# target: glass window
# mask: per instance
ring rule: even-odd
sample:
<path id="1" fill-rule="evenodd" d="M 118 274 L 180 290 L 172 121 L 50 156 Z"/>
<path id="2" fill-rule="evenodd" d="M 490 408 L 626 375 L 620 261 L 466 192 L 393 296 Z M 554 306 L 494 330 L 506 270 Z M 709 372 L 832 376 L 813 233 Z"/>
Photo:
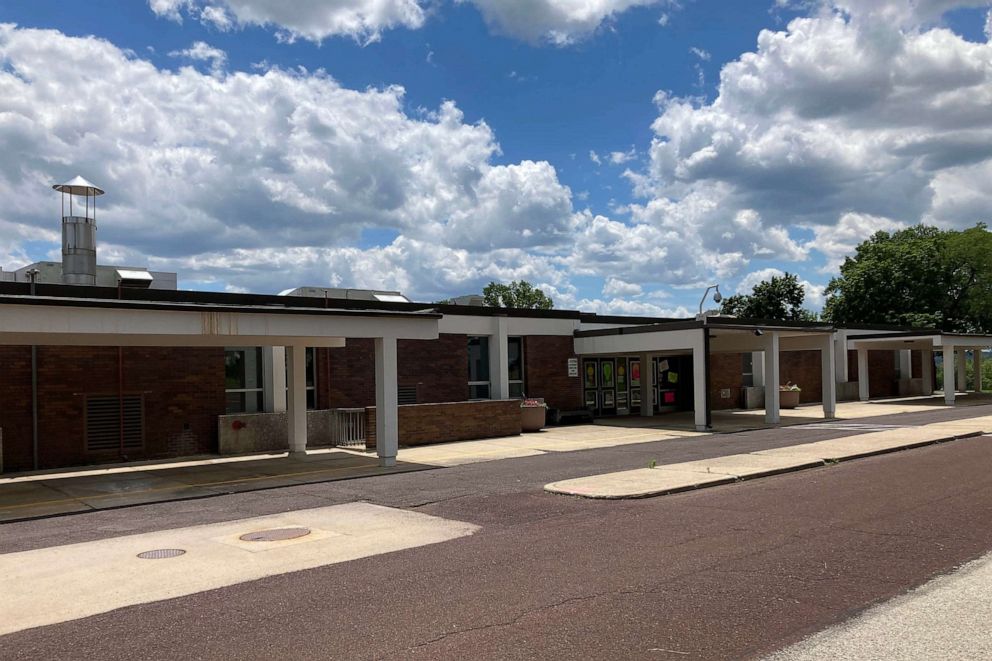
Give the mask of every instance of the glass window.
<path id="1" fill-rule="evenodd" d="M 510 398 L 523 398 L 524 394 L 524 370 L 523 337 L 508 337 L 508 389 Z"/>
<path id="2" fill-rule="evenodd" d="M 262 347 L 246 347 L 244 348 L 229 348 L 225 350 L 225 370 L 226 410 L 228 414 L 260 412 L 264 410 Z"/>
<path id="3" fill-rule="evenodd" d="M 742 353 L 742 385 L 745 387 L 750 387 L 754 385 L 753 364 L 753 354 L 749 352 Z"/>
<path id="4" fill-rule="evenodd" d="M 489 357 L 489 338 L 485 336 L 470 336 L 468 340 L 468 375 L 469 399 L 491 399 L 490 384 Z"/>

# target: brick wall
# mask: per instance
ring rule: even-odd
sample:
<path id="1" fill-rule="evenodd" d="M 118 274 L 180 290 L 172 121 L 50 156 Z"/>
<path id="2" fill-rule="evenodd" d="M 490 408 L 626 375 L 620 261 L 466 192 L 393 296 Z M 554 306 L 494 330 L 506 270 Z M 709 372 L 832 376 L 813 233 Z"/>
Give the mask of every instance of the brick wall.
<path id="1" fill-rule="evenodd" d="M 712 411 L 739 408 L 742 402 L 741 390 L 743 386 L 742 373 L 742 353 L 717 353 L 710 356 L 710 387 L 709 398 Z M 802 403 L 822 402 L 822 389 L 820 351 L 789 351 L 780 353 L 780 383 L 784 385 L 790 382 L 797 385 L 802 389 L 800 399 Z M 730 398 L 720 397 L 723 390 L 730 390 Z"/>
<path id="2" fill-rule="evenodd" d="M 814 350 L 790 351 L 780 353 L 780 383 L 784 385 L 790 383 L 797 385 L 802 389 L 800 395 L 800 403 L 822 402 L 822 385 L 821 356 L 820 351 Z"/>
<path id="3" fill-rule="evenodd" d="M 520 404 L 519 400 L 489 400 L 483 401 L 398 406 L 398 436 L 400 446 L 409 446 L 515 435 L 521 433 L 521 421 Z M 376 421 L 376 407 L 368 407 L 366 422 L 366 447 L 372 449 L 376 447 L 375 427 Z"/>
<path id="4" fill-rule="evenodd" d="M 144 401 L 144 448 L 128 452 L 128 459 L 142 459 L 212 452 L 216 450 L 216 416 L 225 411 L 223 348 L 160 348 L 126 347 L 123 351 L 124 394 L 142 394 Z M 115 347 L 78 347 L 44 346 L 38 348 L 39 436 L 39 463 L 43 469 L 122 459 L 117 452 L 88 453 L 85 447 L 85 403 L 87 395 L 116 395 L 118 391 L 118 353 Z M 0 424 L 4 429 L 5 471 L 32 469 L 30 347 L 1 347 L 0 355 L 3 366 L 0 377 Z"/>
<path id="5" fill-rule="evenodd" d="M 574 352 L 574 339 L 570 336 L 525 336 L 524 341 L 525 379 L 526 396 L 543 398 L 549 407 L 561 410 L 576 410 L 584 408 L 583 403 L 581 378 L 568 376 L 568 359 L 578 357 Z"/>
<path id="6" fill-rule="evenodd" d="M 898 386 L 896 376 L 896 356 L 893 350 L 881 350 L 873 351 L 868 351 L 869 381 L 869 397 L 877 397 L 894 396 L 898 394 Z M 848 350 L 849 381 L 857 383 L 858 377 L 857 350 Z"/>
<path id="7" fill-rule="evenodd" d="M 739 408 L 742 402 L 743 372 L 743 361 L 741 353 L 716 353 L 710 355 L 710 378 L 709 401 L 711 410 L 722 410 Z M 721 397 L 729 391 L 729 397 Z"/>

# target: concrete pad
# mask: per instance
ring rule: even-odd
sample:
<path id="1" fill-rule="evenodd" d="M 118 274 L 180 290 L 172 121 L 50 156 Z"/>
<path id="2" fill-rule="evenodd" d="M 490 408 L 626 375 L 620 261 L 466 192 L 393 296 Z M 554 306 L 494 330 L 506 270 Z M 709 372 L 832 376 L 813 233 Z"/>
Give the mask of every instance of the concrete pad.
<path id="1" fill-rule="evenodd" d="M 712 474 L 691 471 L 663 470 L 645 468 L 560 481 L 546 485 L 544 489 L 548 492 L 597 499 L 615 499 L 640 498 L 661 495 L 694 489 L 704 486 L 712 486 L 734 482 L 736 478 L 730 475 Z"/>
<path id="2" fill-rule="evenodd" d="M 271 576 L 323 566 L 394 551 L 447 541 L 475 533 L 479 526 L 413 512 L 361 503 L 347 504 L 201 526 L 191 527 L 0 555 L 0 635 L 94 615 L 127 606 L 173 598 Z M 237 540 L 240 535 L 261 530 L 301 526 L 311 529 L 311 535 L 283 542 L 262 542 L 259 547 Z M 148 560 L 135 557 L 146 550 L 181 548 L 187 552 L 176 558 Z"/>
<path id="3" fill-rule="evenodd" d="M 729 475 L 740 479 L 753 478 L 824 465 L 823 460 L 815 457 L 800 457 L 784 455 L 776 456 L 766 456 L 751 454 L 739 454 L 669 465 L 658 466 L 656 470 L 690 471 L 703 473 Z"/>

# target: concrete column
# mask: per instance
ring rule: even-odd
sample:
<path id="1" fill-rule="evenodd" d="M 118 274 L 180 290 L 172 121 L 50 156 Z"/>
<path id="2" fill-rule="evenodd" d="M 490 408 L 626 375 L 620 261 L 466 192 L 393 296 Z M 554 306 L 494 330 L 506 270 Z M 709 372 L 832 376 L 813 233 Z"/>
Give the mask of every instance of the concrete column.
<path id="1" fill-rule="evenodd" d="M 709 430 L 708 419 L 708 406 L 709 408 L 707 385 L 707 365 L 706 348 L 703 336 L 709 330 L 704 328 L 700 333 L 698 341 L 693 345 L 693 382 L 694 420 L 696 431 L 705 431 Z"/>
<path id="2" fill-rule="evenodd" d="M 489 339 L 490 373 L 490 399 L 509 399 L 508 358 L 508 329 L 506 317 L 493 317 L 493 332 Z"/>
<path id="3" fill-rule="evenodd" d="M 641 415 L 650 417 L 654 415 L 651 396 L 652 390 L 651 381 L 653 372 L 651 358 L 650 354 L 644 353 L 639 356 L 640 366 L 641 392 Z"/>
<path id="4" fill-rule="evenodd" d="M 398 392 L 397 369 L 397 342 L 395 338 L 374 338 L 375 354 L 376 416 L 376 444 L 380 467 L 395 466 L 398 450 Z"/>
<path id="5" fill-rule="evenodd" d="M 912 365 L 911 350 L 901 350 L 898 352 L 899 368 L 899 378 L 902 379 L 907 380 L 912 378 Z"/>
<path id="6" fill-rule="evenodd" d="M 921 350 L 921 363 L 922 393 L 928 396 L 933 394 L 934 389 L 933 384 L 933 362 L 934 356 L 932 350 Z"/>
<path id="7" fill-rule="evenodd" d="M 264 404 L 266 412 L 285 412 L 287 408 L 287 393 L 286 354 L 285 347 L 274 347 L 263 347 L 263 372 L 265 380 L 264 387 Z"/>
<path id="8" fill-rule="evenodd" d="M 821 347 L 821 373 L 822 405 L 824 418 L 832 418 L 836 416 L 836 397 L 837 381 L 835 373 L 835 344 L 832 336 L 826 336 Z"/>
<path id="9" fill-rule="evenodd" d="M 764 353 L 765 401 L 765 422 L 771 424 L 777 424 L 780 420 L 780 394 L 779 389 L 780 383 L 779 360 L 779 337 L 776 331 L 766 331 L 766 347 Z"/>
<path id="10" fill-rule="evenodd" d="M 289 449 L 291 454 L 305 454 L 307 445 L 306 404 L 306 348 L 302 346 L 291 346 L 286 348 L 288 367 L 288 400 L 287 412 Z"/>
<path id="11" fill-rule="evenodd" d="M 858 377 L 858 389 L 860 401 L 868 401 L 870 396 L 869 381 L 868 349 L 858 348 L 857 351 Z"/>
<path id="12" fill-rule="evenodd" d="M 982 348 L 975 348 L 973 352 L 974 382 L 974 391 L 977 393 L 981 393 L 983 388 L 982 379 Z"/>
<path id="13" fill-rule="evenodd" d="M 964 392 L 967 390 L 966 385 L 966 374 L 967 354 L 965 349 L 958 349 L 955 355 L 956 364 L 955 368 L 956 372 L 956 387 L 958 391 Z"/>
<path id="14" fill-rule="evenodd" d="M 953 345 L 944 345 L 942 350 L 943 364 L 943 385 L 945 405 L 953 405 L 955 401 L 955 354 Z"/>
<path id="15" fill-rule="evenodd" d="M 756 387 L 764 387 L 764 352 L 752 352 L 752 363 L 753 385 Z"/>
<path id="16" fill-rule="evenodd" d="M 835 371 L 836 378 L 838 383 L 847 383 L 849 380 L 849 369 L 847 349 L 847 330 L 842 329 L 835 332 L 834 337 L 834 349 Z"/>

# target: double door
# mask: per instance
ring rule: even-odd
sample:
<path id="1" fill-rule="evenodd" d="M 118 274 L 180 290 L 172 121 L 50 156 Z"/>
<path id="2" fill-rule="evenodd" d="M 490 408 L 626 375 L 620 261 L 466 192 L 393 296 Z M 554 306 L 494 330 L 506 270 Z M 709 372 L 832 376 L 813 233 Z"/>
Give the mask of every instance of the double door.
<path id="1" fill-rule="evenodd" d="M 640 357 L 622 356 L 605 358 L 586 358 L 582 361 L 585 407 L 597 416 L 641 414 L 642 407 L 651 406 L 652 410 L 661 413 L 692 409 L 692 356 L 676 356 L 652 358 L 647 370 L 642 370 Z"/>

